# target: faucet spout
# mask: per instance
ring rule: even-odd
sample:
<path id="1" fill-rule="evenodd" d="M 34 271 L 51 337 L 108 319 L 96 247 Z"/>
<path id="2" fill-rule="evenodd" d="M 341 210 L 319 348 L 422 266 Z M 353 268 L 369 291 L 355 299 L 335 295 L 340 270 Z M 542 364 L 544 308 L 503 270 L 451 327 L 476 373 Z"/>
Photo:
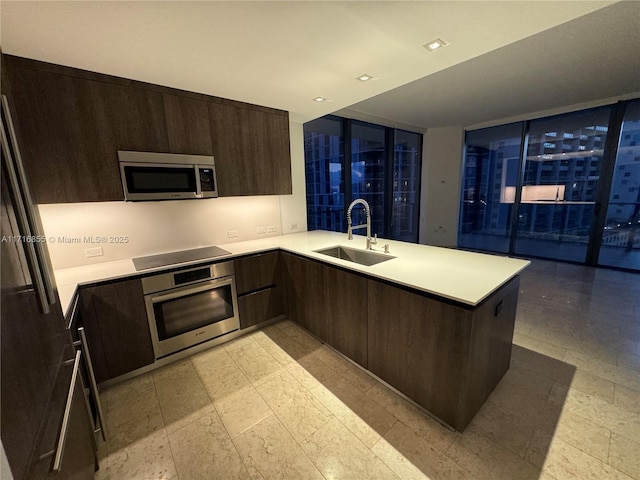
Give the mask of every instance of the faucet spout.
<path id="1" fill-rule="evenodd" d="M 369 204 L 364 199 L 358 198 L 352 202 L 349 206 L 347 211 L 348 235 L 348 240 L 353 240 L 353 230 L 355 230 L 366 227 L 367 243 L 367 249 L 372 249 L 371 245 L 376 243 L 372 242 L 371 235 L 371 213 Z M 366 224 L 363 224 L 355 226 L 352 225 L 351 213 L 354 207 L 359 204 L 363 206 L 365 210 Z"/>

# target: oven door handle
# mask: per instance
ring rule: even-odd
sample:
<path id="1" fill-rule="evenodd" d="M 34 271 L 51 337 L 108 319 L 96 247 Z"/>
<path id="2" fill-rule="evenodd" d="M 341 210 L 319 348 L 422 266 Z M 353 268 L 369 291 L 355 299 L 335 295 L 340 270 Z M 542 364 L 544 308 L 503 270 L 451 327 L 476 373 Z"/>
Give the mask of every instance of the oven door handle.
<path id="1" fill-rule="evenodd" d="M 225 279 L 209 281 L 202 284 L 183 289 L 160 295 L 148 295 L 152 303 L 159 303 L 171 300 L 193 294 L 209 290 L 212 290 L 227 285 L 231 285 L 233 290 L 233 278 L 225 278 Z"/>

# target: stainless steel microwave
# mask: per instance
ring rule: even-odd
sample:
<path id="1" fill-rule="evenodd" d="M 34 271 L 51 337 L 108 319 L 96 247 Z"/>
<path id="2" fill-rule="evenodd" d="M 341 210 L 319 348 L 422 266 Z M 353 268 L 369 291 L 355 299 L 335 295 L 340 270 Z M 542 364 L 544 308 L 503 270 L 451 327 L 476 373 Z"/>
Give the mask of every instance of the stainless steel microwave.
<path id="1" fill-rule="evenodd" d="M 208 156 L 159 153 L 127 151 L 118 151 L 118 157 L 125 200 L 132 201 L 211 198 L 218 196 L 214 157 Z"/>

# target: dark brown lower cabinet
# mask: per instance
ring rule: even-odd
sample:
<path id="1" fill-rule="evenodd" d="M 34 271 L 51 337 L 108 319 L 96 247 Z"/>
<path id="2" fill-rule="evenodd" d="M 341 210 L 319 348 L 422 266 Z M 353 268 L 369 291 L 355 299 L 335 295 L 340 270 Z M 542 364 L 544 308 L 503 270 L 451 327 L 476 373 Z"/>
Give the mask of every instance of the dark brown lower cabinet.
<path id="1" fill-rule="evenodd" d="M 240 329 L 248 328 L 283 315 L 284 309 L 280 287 L 271 287 L 244 295 L 238 297 L 238 304 L 240 319 Z"/>
<path id="2" fill-rule="evenodd" d="M 291 254 L 283 253 L 283 272 L 287 295 L 287 317 L 301 325 L 323 341 L 328 341 L 328 332 L 327 309 L 328 300 L 324 288 L 325 284 L 323 276 L 326 266 L 318 262 L 310 260 Z"/>
<path id="3" fill-rule="evenodd" d="M 80 292 L 81 316 L 87 336 L 97 382 L 100 383 L 153 363 L 154 355 L 140 278 L 83 288 Z"/>
<path id="4" fill-rule="evenodd" d="M 313 334 L 362 366 L 367 367 L 367 281 L 365 277 L 294 255 L 283 253 L 288 297 L 288 318 L 299 323 Z"/>
<path id="5" fill-rule="evenodd" d="M 367 335 L 368 326 L 367 313 L 367 278 L 332 267 L 324 267 L 323 278 L 325 289 L 327 320 L 327 343 L 365 368 L 368 366 Z"/>
<path id="6" fill-rule="evenodd" d="M 240 320 L 240 329 L 251 327 L 280 316 L 284 314 L 284 306 L 281 263 L 280 262 L 280 251 L 272 251 L 238 258 L 234 260 L 235 279 L 238 296 L 238 305 Z"/>
<path id="7" fill-rule="evenodd" d="M 463 431 L 509 367 L 519 281 L 517 276 L 476 308 L 468 308 L 376 281 L 368 280 L 368 369 L 458 431 Z"/>
<path id="8" fill-rule="evenodd" d="M 82 380 L 78 374 L 73 382 L 73 372 L 74 362 L 69 361 L 62 366 L 50 399 L 41 434 L 28 476 L 31 479 L 89 480 L 93 478 L 96 467 L 96 459 L 94 449 L 93 429 L 84 395 Z M 68 420 L 63 431 L 62 426 L 65 422 L 64 413 L 68 397 L 71 398 Z M 61 454 L 59 466 L 54 470 L 56 457 L 59 449 Z"/>

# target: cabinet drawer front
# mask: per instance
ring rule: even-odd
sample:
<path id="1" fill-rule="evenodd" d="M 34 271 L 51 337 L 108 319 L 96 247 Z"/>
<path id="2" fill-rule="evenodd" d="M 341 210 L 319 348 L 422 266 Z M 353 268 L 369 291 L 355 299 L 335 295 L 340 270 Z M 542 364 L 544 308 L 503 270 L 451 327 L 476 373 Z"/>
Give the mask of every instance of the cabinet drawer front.
<path id="1" fill-rule="evenodd" d="M 284 311 L 281 292 L 279 288 L 275 287 L 258 291 L 238 298 L 238 304 L 240 319 L 240 327 L 241 329 L 256 325 L 284 314 Z"/>
<path id="2" fill-rule="evenodd" d="M 236 282 L 237 290 L 239 295 L 278 284 L 278 266 L 279 252 L 268 252 L 264 253 L 240 258 L 234 261 L 234 267 L 236 275 Z"/>

